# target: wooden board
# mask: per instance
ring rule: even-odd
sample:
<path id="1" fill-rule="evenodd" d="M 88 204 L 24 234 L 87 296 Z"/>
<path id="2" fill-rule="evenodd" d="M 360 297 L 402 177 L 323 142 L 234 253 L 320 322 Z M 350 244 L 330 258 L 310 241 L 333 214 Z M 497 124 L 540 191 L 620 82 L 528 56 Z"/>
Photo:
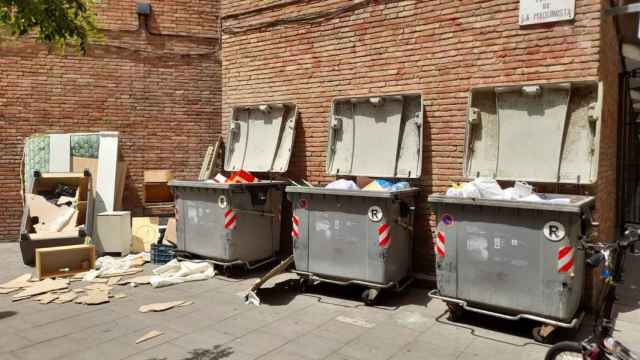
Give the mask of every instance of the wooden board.
<path id="1" fill-rule="evenodd" d="M 144 183 L 167 183 L 174 179 L 172 171 L 168 170 L 144 170 Z"/>
<path id="2" fill-rule="evenodd" d="M 50 140 L 49 172 L 69 172 L 71 167 L 71 151 L 70 134 L 52 134 L 48 136 Z"/>
<path id="3" fill-rule="evenodd" d="M 98 165 L 98 159 L 90 158 L 76 157 L 72 157 L 72 171 L 74 172 L 83 173 L 86 169 L 90 172 L 92 176 L 92 184 L 91 188 L 93 189 L 95 195 L 96 183 L 98 175 L 97 173 Z"/>
<path id="4" fill-rule="evenodd" d="M 116 193 L 115 206 L 115 210 L 123 210 L 123 201 L 126 182 L 126 178 L 128 169 L 128 163 L 123 161 L 119 161 L 117 165 L 116 184 Z"/>
<path id="5" fill-rule="evenodd" d="M 136 217 L 132 219 L 132 251 L 137 253 L 145 251 L 149 253 L 151 244 L 157 242 L 159 235 L 159 217 Z"/>
<path id="6" fill-rule="evenodd" d="M 170 218 L 167 223 L 166 228 L 165 235 L 164 233 L 163 241 L 165 244 L 168 243 L 175 245 L 177 244 L 177 233 L 176 228 L 177 224 L 175 218 Z"/>
<path id="7" fill-rule="evenodd" d="M 74 245 L 70 246 L 65 246 L 36 249 L 36 274 L 41 279 L 49 277 L 59 277 L 70 276 L 81 272 L 85 272 L 95 267 L 95 247 L 92 245 Z"/>
<path id="8" fill-rule="evenodd" d="M 96 181 L 96 213 L 100 213 L 115 210 L 116 182 L 118 155 L 119 153 L 118 148 L 119 140 L 117 132 L 100 132 L 100 139 L 98 165 L 97 171 L 99 175 Z"/>

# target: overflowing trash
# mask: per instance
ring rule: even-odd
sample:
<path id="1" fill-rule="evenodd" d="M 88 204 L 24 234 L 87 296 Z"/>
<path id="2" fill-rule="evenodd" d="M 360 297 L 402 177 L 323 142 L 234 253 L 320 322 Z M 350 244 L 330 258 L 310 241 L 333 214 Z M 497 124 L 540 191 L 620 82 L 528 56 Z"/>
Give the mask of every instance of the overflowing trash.
<path id="1" fill-rule="evenodd" d="M 544 194 L 535 193 L 532 186 L 524 182 L 516 181 L 513 187 L 502 189 L 495 179 L 484 177 L 479 177 L 470 182 L 459 184 L 454 184 L 447 189 L 446 196 L 460 198 L 474 198 L 498 200 L 523 201 L 530 202 L 537 202 L 555 204 L 568 204 L 572 201 L 568 198 L 546 198 Z"/>
<path id="2" fill-rule="evenodd" d="M 326 189 L 352 190 L 375 191 L 395 191 L 407 189 L 411 187 L 409 183 L 405 181 L 395 182 L 389 180 L 381 179 L 377 179 L 370 182 L 366 185 L 364 187 L 360 188 L 357 183 L 351 180 L 342 179 L 338 179 L 326 185 Z"/>

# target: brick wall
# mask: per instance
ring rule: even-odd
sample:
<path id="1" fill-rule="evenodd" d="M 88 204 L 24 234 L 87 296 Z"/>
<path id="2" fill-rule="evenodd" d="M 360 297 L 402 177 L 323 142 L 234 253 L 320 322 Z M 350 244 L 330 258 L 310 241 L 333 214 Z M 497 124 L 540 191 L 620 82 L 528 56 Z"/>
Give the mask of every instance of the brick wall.
<path id="1" fill-rule="evenodd" d="M 97 7 L 104 39 L 93 47 L 87 56 L 79 56 L 70 49 L 63 55 L 49 54 L 44 47 L 29 40 L 0 42 L 0 155 L 0 240 L 17 240 L 21 213 L 19 169 L 24 138 L 34 133 L 115 130 L 121 133 L 121 153 L 130 166 L 125 200 L 130 207 L 140 206 L 142 174 L 145 169 L 172 169 L 178 178 L 194 178 L 198 173 L 206 148 L 220 131 L 221 76 L 217 27 L 218 1 L 197 1 L 175 0 L 152 3 L 154 13 L 149 22 L 151 31 L 165 35 L 150 35 L 138 30 L 138 18 L 135 12 L 135 0 L 102 0 Z"/>
<path id="2" fill-rule="evenodd" d="M 334 17 L 303 24 L 290 24 L 253 31 L 231 34 L 233 29 L 284 17 L 334 9 L 354 2 L 346 0 L 309 1 L 242 16 L 226 17 L 223 24 L 223 119 L 228 118 L 232 105 L 266 102 L 295 102 L 301 114 L 289 176 L 324 183 L 332 179 L 325 175 L 325 155 L 327 136 L 327 118 L 332 97 L 386 93 L 421 92 L 425 99 L 423 174 L 418 183 L 423 190 L 423 199 L 430 193 L 444 190 L 453 181 L 461 181 L 466 109 L 469 89 L 473 86 L 580 79 L 598 80 L 601 75 L 608 81 L 607 90 L 617 94 L 611 75 L 613 70 L 599 66 L 601 51 L 601 4 L 600 0 L 576 0 L 576 21 L 520 28 L 518 24 L 518 0 L 420 1 L 378 1 L 361 9 Z M 421 201 L 416 234 L 415 268 L 418 272 L 433 273 L 429 215 L 426 203 Z M 239 0 L 221 4 L 224 16 L 288 1 L 259 1 Z M 614 160 L 609 144 L 602 143 L 601 173 L 610 187 L 611 169 L 606 164 Z M 611 95 L 607 100 L 605 127 L 614 127 L 615 99 Z M 609 214 L 614 202 L 607 191 L 606 198 L 599 200 L 599 206 L 606 207 L 600 214 Z M 614 128 L 603 130 L 603 141 L 613 141 L 610 136 Z"/>

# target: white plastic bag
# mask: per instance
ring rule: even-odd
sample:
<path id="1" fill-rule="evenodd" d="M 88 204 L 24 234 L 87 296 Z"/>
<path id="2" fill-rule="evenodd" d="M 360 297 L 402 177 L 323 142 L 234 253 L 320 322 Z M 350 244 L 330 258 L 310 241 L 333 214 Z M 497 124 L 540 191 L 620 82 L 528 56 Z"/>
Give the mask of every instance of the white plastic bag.
<path id="1" fill-rule="evenodd" d="M 480 191 L 479 193 L 478 189 L 473 182 L 469 182 L 462 185 L 462 191 L 463 197 L 468 198 L 480 198 L 481 196 Z"/>
<path id="2" fill-rule="evenodd" d="M 326 186 L 327 189 L 331 189 L 350 190 L 360 190 L 356 183 L 350 180 L 343 179 L 339 179 L 330 183 Z"/>
<path id="3" fill-rule="evenodd" d="M 520 199 L 525 198 L 529 196 L 533 193 L 533 187 L 525 182 L 517 181 L 516 181 L 514 185 L 514 191 L 513 195 L 514 199 Z"/>
<path id="4" fill-rule="evenodd" d="M 473 183 L 477 189 L 480 194 L 480 197 L 486 199 L 504 199 L 504 193 L 502 189 L 495 179 L 484 177 L 479 177 L 474 180 Z"/>
<path id="5" fill-rule="evenodd" d="M 451 197 L 455 197 L 457 198 L 464 197 L 463 191 L 461 188 L 457 188 L 451 187 L 447 189 L 446 196 Z"/>

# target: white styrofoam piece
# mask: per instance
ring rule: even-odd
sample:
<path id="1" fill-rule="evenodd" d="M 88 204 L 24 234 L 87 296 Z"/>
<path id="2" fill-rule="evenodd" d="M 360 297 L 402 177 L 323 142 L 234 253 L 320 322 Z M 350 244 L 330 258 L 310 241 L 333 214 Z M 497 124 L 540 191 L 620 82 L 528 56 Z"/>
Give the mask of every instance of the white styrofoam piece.
<path id="1" fill-rule="evenodd" d="M 115 207 L 116 182 L 118 155 L 118 132 L 99 132 L 100 140 L 98 162 L 98 176 L 96 182 L 96 213 L 100 213 L 108 211 L 114 211 Z"/>
<path id="2" fill-rule="evenodd" d="M 71 153 L 70 134 L 52 134 L 49 136 L 50 140 L 50 149 L 49 172 L 70 172 L 71 168 Z"/>

